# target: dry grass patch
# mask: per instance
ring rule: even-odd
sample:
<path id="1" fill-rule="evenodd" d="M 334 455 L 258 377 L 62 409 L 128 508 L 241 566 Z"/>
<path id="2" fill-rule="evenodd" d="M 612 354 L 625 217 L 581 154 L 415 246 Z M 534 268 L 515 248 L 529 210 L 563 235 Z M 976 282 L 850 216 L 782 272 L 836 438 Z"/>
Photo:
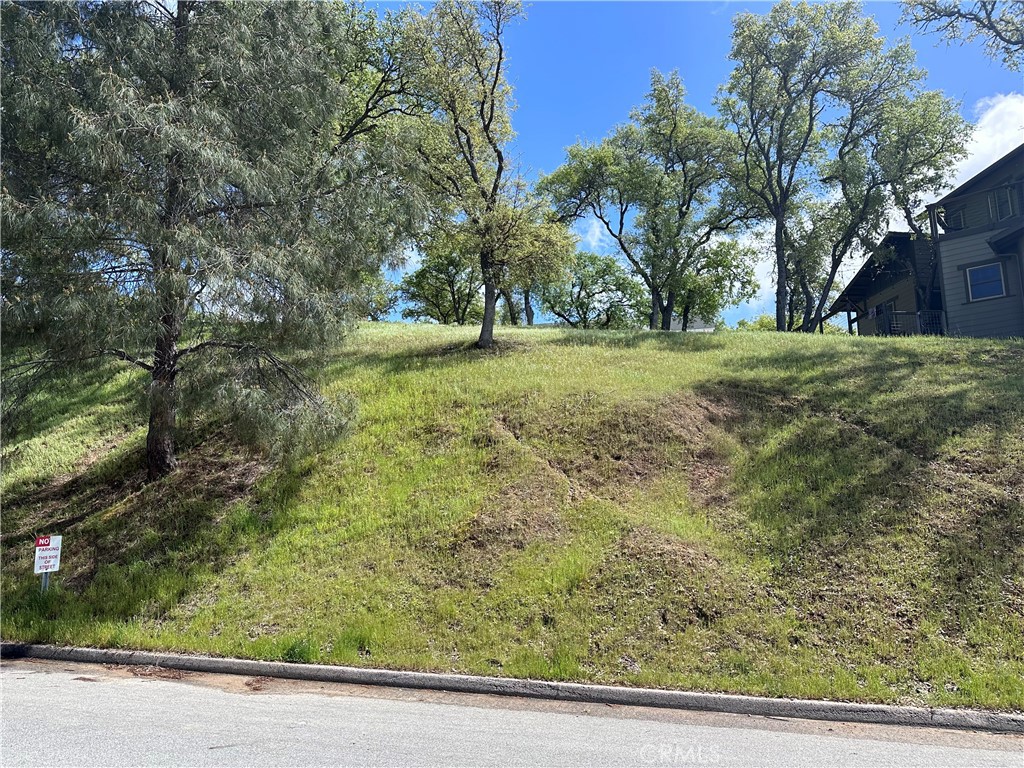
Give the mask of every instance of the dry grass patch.
<path id="1" fill-rule="evenodd" d="M 566 478 L 538 459 L 528 475 L 507 484 L 495 495 L 487 499 L 465 527 L 463 538 L 465 544 L 476 549 L 501 550 L 521 550 L 535 540 L 555 540 L 563 533 L 563 526 L 560 510 L 569 500 L 569 484 Z"/>
<path id="2" fill-rule="evenodd" d="M 506 423 L 514 435 L 568 478 L 586 491 L 602 498 L 625 501 L 669 472 L 685 473 L 691 481 L 695 499 L 700 504 L 723 505 L 728 502 L 729 465 L 721 447 L 724 433 L 719 425 L 732 416 L 727 406 L 684 394 L 652 400 L 609 401 L 592 392 L 563 398 L 555 404 L 521 413 Z"/>

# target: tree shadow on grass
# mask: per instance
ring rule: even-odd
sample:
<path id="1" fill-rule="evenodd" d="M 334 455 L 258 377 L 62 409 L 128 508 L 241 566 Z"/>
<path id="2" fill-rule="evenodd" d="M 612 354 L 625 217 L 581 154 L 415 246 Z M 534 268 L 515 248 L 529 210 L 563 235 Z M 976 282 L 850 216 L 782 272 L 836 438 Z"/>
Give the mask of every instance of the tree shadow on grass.
<path id="1" fill-rule="evenodd" d="M 178 604 L 207 577 L 220 571 L 239 553 L 269 535 L 272 522 L 254 501 L 254 487 L 267 470 L 265 463 L 242 455 L 230 446 L 212 442 L 183 455 L 178 469 L 158 482 L 146 483 L 142 450 L 115 452 L 95 464 L 85 474 L 40 490 L 21 499 L 14 509 L 17 526 L 5 530 L 3 592 L 5 624 L 25 640 L 54 641 L 61 639 L 54 633 L 76 626 L 157 618 Z M 38 595 L 38 583 L 32 574 L 33 535 L 37 532 L 63 535 L 61 570 L 55 580 L 59 587 L 46 596 Z"/>
<path id="2" fill-rule="evenodd" d="M 414 371 L 441 371 L 485 361 L 497 357 L 522 353 L 534 348 L 537 343 L 521 336 L 511 337 L 497 335 L 493 349 L 478 349 L 473 340 L 429 345 L 418 344 L 402 350 L 367 351 L 360 349 L 343 351 L 327 368 L 326 372 L 333 377 L 357 370 L 376 369 L 387 374 L 398 374 Z M 553 338 L 546 336 L 541 343 L 562 346 L 588 346 L 627 349 L 658 349 L 672 351 L 702 352 L 723 348 L 727 343 L 721 335 L 702 333 L 585 330 L 563 329 Z"/>
<path id="3" fill-rule="evenodd" d="M 1024 377 L 1020 376 L 1020 344 L 915 348 L 911 345 L 864 345 L 854 357 L 849 350 L 796 348 L 738 357 L 723 362 L 729 373 L 698 387 L 700 396 L 729 404 L 734 417 L 724 426 L 743 447 L 744 458 L 733 480 L 740 508 L 750 522 L 751 546 L 774 564 L 774 583 L 821 628 L 849 637 L 855 645 L 874 635 L 909 653 L 925 617 L 941 626 L 947 640 L 970 654 L 967 627 L 978 618 L 999 637 L 1012 637 L 1024 628 L 1024 451 L 1017 444 L 1024 433 Z M 1012 652 L 992 645 L 985 651 L 1004 658 Z"/>
<path id="4" fill-rule="evenodd" d="M 744 459 L 740 462 L 731 481 L 755 533 L 755 545 L 783 564 L 818 556 L 825 550 L 839 552 L 879 530 L 890 529 L 900 506 L 912 492 L 902 481 L 920 463 L 908 453 L 873 439 L 862 431 L 828 415 L 820 415 L 803 403 L 769 387 L 754 387 L 743 381 L 718 380 L 697 387 L 697 395 L 722 406 L 721 412 L 729 415 L 719 425 L 743 446 Z"/>
<path id="5" fill-rule="evenodd" d="M 593 346 L 613 348 L 640 349 L 655 349 L 698 352 L 724 348 L 727 343 L 726 337 L 722 334 L 700 332 L 626 331 L 567 329 L 562 330 L 553 343 L 564 346 Z"/>
<path id="6" fill-rule="evenodd" d="M 4 442 L 9 445 L 54 429 L 63 423 L 112 402 L 123 402 L 136 420 L 139 416 L 145 386 L 140 380 L 144 374 L 140 371 L 114 387 L 111 382 L 123 369 L 120 364 L 104 361 L 85 366 L 79 370 L 63 372 L 39 384 L 33 394 L 18 411 L 14 422 L 4 425 Z"/>
<path id="7" fill-rule="evenodd" d="M 359 349 L 343 350 L 325 371 L 328 377 L 334 378 L 356 370 L 375 369 L 387 374 L 399 374 L 408 372 L 429 370 L 440 371 L 493 358 L 518 353 L 531 348 L 532 344 L 516 339 L 498 339 L 492 349 L 478 349 L 473 341 L 426 345 L 418 345 L 400 350 L 370 351 Z"/>
<path id="8" fill-rule="evenodd" d="M 997 343 L 943 348 L 941 342 L 922 347 L 894 341 L 893 345 L 872 344 L 853 349 L 802 346 L 756 354 L 740 355 L 722 361 L 722 366 L 731 373 L 708 385 L 757 397 L 759 392 L 820 414 L 830 414 L 876 438 L 895 445 L 925 460 L 937 457 L 951 440 L 979 428 L 991 431 L 997 441 L 1006 439 L 1024 421 L 1024 345 Z"/>

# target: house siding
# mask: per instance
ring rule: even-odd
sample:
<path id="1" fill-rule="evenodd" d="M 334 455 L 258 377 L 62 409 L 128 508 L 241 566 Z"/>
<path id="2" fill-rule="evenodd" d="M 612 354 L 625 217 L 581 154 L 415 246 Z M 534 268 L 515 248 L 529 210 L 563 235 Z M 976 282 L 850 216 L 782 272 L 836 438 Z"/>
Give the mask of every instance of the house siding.
<path id="1" fill-rule="evenodd" d="M 994 235 L 990 229 L 975 233 L 940 239 L 940 249 L 944 302 L 948 332 L 952 335 L 983 337 L 1024 337 L 1024 287 L 1021 270 L 1021 243 L 1014 254 L 995 254 L 987 241 Z M 993 262 L 1001 259 L 1003 266 L 1004 286 L 1007 296 L 970 303 L 967 288 L 965 267 L 977 264 Z"/>
<path id="2" fill-rule="evenodd" d="M 946 220 L 953 225 L 950 231 L 960 231 L 990 224 L 989 210 L 987 196 L 983 195 L 977 195 L 959 204 L 951 204 L 947 207 Z M 961 222 L 963 226 L 958 226 Z"/>
<path id="3" fill-rule="evenodd" d="M 1024 186 L 1021 182 L 1024 178 L 1024 164 L 1014 166 L 978 179 L 973 184 L 956 191 L 957 197 L 944 204 L 946 221 L 951 225 L 949 232 L 961 231 L 981 227 L 996 229 L 1006 226 L 1006 218 L 999 220 L 995 215 L 990 200 L 993 194 L 1008 189 L 1012 202 L 1012 217 L 1018 217 L 1024 214 Z"/>
<path id="4" fill-rule="evenodd" d="M 928 205 L 930 239 L 920 240 L 903 233 L 888 232 L 879 247 L 892 246 L 904 257 L 913 257 L 921 290 L 932 289 L 920 309 L 943 310 L 945 331 L 951 335 L 983 337 L 1024 337 L 1024 143 L 942 198 Z M 879 305 L 895 300 L 895 310 L 909 313 L 918 310 L 914 280 L 867 261 L 833 304 L 831 312 L 856 311 L 859 335 L 877 335 L 881 324 L 866 314 Z M 970 302 L 967 281 L 967 268 L 997 262 L 1001 263 L 1005 296 Z M 923 326 L 919 324 L 916 330 L 938 331 L 930 311 Z M 900 317 L 898 326 L 881 328 L 894 333 L 907 332 Z M 935 243 L 937 259 L 933 265 L 928 244 Z"/>
<path id="5" fill-rule="evenodd" d="M 869 297 L 867 304 L 869 310 L 894 300 L 896 311 L 917 312 L 917 307 L 913 277 L 908 277 Z M 858 320 L 858 335 L 867 336 L 874 336 L 878 334 L 876 319 L 863 314 Z"/>

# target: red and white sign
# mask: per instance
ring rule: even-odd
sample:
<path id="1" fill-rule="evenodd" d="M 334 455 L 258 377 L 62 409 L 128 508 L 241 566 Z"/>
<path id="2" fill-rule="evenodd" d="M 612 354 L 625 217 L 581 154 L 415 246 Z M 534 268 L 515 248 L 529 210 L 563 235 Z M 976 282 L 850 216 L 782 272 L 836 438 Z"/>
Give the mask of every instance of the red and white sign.
<path id="1" fill-rule="evenodd" d="M 36 538 L 35 549 L 35 574 L 59 571 L 62 536 L 41 536 Z"/>

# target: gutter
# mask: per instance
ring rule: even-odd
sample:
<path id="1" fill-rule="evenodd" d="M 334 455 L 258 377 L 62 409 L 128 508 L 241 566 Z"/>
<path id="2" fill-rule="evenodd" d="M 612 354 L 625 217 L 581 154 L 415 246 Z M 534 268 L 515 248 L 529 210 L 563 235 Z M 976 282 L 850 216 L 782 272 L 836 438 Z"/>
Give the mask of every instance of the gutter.
<path id="1" fill-rule="evenodd" d="M 1024 713 L 942 708 L 907 707 L 848 702 L 773 698 L 715 693 L 681 691 L 463 675 L 385 670 L 314 664 L 263 661 L 140 651 L 37 645 L 5 642 L 0 645 L 0 659 L 30 658 L 83 663 L 151 666 L 193 672 L 242 675 L 324 682 L 507 696 L 587 703 L 720 712 L 755 716 L 971 730 L 1024 734 Z"/>

